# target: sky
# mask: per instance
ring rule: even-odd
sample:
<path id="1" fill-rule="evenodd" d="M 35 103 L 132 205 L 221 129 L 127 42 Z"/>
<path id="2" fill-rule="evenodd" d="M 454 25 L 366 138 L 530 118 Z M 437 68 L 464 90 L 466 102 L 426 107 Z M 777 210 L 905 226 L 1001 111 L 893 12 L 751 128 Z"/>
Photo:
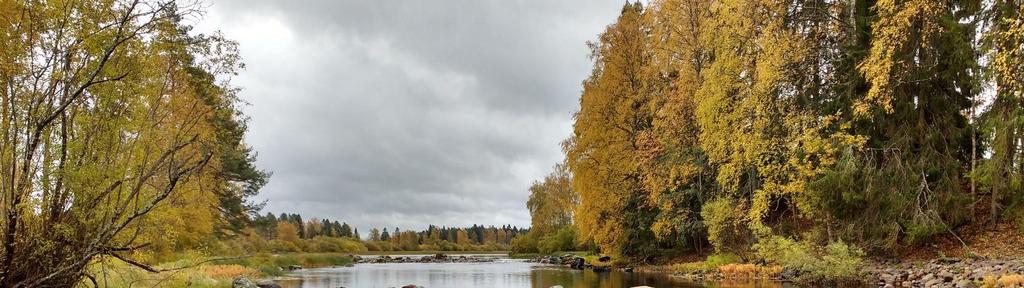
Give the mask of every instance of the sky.
<path id="1" fill-rule="evenodd" d="M 571 134 L 572 114 L 577 108 L 582 81 L 590 74 L 592 64 L 586 44 L 613 22 L 624 1 L 314 1 L 218 0 L 208 4 L 207 13 L 195 23 L 199 32 L 221 31 L 225 36 L 238 42 L 246 67 L 231 83 L 242 88 L 243 110 L 250 119 L 246 140 L 258 153 L 257 166 L 274 174 L 255 200 L 267 200 L 263 213 L 301 213 L 305 219 L 316 217 L 347 222 L 366 234 L 372 226 L 421 230 L 429 225 L 464 226 L 475 224 L 529 226 L 529 213 L 525 206 L 531 183 L 545 176 L 562 157 L 560 142 Z"/>

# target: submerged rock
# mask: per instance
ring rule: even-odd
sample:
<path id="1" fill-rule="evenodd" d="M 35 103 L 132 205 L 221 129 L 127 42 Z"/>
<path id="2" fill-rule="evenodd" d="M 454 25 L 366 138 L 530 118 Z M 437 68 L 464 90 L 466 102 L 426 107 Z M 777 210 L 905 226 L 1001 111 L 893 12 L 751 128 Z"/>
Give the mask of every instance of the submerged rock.
<path id="1" fill-rule="evenodd" d="M 261 288 L 255 284 L 249 279 L 245 277 L 237 277 L 239 278 L 235 278 L 232 282 L 232 288 Z"/>
<path id="2" fill-rule="evenodd" d="M 256 286 L 260 288 L 282 288 L 282 286 L 271 280 L 261 280 L 256 283 Z"/>

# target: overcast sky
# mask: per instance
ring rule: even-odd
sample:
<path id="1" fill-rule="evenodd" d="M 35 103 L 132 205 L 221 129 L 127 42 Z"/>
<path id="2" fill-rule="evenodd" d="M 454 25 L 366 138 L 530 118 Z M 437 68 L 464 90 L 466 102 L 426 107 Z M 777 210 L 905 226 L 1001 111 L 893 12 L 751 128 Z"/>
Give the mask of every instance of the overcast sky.
<path id="1" fill-rule="evenodd" d="M 247 67 L 233 82 L 242 88 L 241 97 L 250 104 L 243 109 L 251 119 L 246 140 L 259 152 L 258 167 L 273 172 L 273 177 L 257 198 L 268 201 L 264 213 L 301 213 L 305 219 L 314 217 L 345 221 L 356 226 L 364 236 L 371 227 L 396 227 L 421 230 L 429 224 L 457 226 L 476 224 L 529 226 L 529 215 L 525 205 L 530 184 L 548 173 L 552 165 L 562 159 L 559 143 L 571 133 L 571 113 L 577 109 L 581 83 L 591 70 L 586 41 L 593 40 L 618 15 L 623 1 L 294 1 L 215 0 L 198 24 L 201 31 L 220 30 L 229 38 L 238 41 Z"/>

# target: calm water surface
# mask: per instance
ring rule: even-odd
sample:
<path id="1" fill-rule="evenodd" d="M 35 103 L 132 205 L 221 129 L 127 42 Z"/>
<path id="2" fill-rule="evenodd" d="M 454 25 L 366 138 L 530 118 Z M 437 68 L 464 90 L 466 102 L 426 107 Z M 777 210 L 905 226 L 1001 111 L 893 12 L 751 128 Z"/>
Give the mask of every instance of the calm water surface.
<path id="1" fill-rule="evenodd" d="M 677 280 L 662 274 L 628 273 L 615 271 L 603 273 L 565 269 L 560 267 L 534 263 L 529 263 L 515 259 L 502 258 L 495 262 L 489 263 L 399 263 L 377 264 L 358 264 L 353 267 L 342 267 L 299 270 L 287 275 L 296 279 L 279 282 L 286 288 L 355 287 L 399 287 L 410 284 L 414 284 L 428 288 L 441 287 L 459 288 L 464 287 L 548 287 L 560 285 L 566 288 L 589 287 L 615 288 L 640 286 L 665 287 L 703 287 L 694 283 Z M 739 285 L 750 287 L 762 285 Z"/>

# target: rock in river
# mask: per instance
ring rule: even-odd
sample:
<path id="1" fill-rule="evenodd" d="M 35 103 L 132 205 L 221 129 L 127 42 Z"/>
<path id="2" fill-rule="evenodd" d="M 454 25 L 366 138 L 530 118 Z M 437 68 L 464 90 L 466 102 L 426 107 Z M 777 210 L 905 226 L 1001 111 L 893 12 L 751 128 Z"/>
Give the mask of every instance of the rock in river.
<path id="1" fill-rule="evenodd" d="M 239 278 L 235 278 L 232 282 L 232 288 L 260 288 L 254 284 L 251 280 L 245 277 L 237 277 Z"/>

